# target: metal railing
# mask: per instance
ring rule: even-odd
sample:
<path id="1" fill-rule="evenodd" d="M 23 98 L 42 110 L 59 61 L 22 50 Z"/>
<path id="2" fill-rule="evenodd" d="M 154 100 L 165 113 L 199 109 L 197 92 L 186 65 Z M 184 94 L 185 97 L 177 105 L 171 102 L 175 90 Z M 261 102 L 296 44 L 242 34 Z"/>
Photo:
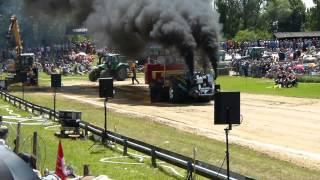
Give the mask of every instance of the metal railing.
<path id="1" fill-rule="evenodd" d="M 127 149 L 129 148 L 147 155 L 151 156 L 151 162 L 153 167 L 157 167 L 156 160 L 160 160 L 165 162 L 176 166 L 186 170 L 190 173 L 194 172 L 198 175 L 211 179 L 227 179 L 227 171 L 216 166 L 198 160 L 194 161 L 194 159 L 156 146 L 151 145 L 141 141 L 110 131 L 106 132 L 107 139 L 123 146 L 123 154 L 127 156 Z M 31 112 L 35 114 L 46 115 L 51 119 L 55 116 L 58 120 L 58 113 L 49 108 L 40 106 L 27 101 L 3 91 L 0 91 L 1 98 L 19 108 L 27 111 L 31 108 Z M 82 120 L 80 122 L 80 126 L 85 132 L 85 134 L 91 133 L 101 137 L 105 135 L 103 128 L 97 126 Z M 230 176 L 230 180 L 236 180 L 251 179 L 251 178 L 232 172 L 231 171 Z"/>

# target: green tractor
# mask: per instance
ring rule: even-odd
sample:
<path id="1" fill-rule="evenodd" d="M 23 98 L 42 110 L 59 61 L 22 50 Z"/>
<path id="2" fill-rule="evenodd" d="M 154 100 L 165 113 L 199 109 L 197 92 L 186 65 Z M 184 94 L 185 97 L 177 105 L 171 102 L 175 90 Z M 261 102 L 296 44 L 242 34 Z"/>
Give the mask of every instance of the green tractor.
<path id="1" fill-rule="evenodd" d="M 102 54 L 104 55 L 99 55 L 99 60 L 98 64 L 89 74 L 89 80 L 94 82 L 95 81 L 100 78 L 111 77 L 119 81 L 124 81 L 128 76 L 128 70 L 129 66 L 128 63 L 122 62 L 122 56 L 118 54 Z"/>

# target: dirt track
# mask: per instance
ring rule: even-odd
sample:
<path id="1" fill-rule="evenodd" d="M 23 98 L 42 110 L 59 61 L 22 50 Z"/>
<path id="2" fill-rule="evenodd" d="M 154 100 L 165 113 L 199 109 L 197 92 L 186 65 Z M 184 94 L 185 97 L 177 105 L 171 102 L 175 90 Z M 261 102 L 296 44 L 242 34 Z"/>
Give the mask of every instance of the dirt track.
<path id="1" fill-rule="evenodd" d="M 233 128 L 231 132 L 231 142 L 243 145 L 268 154 L 274 157 L 294 162 L 303 166 L 320 169 L 320 128 L 319 124 L 320 118 L 320 100 L 316 99 L 291 98 L 285 97 L 247 94 L 241 93 L 241 113 L 243 116 L 243 121 L 241 125 Z M 139 93 L 136 91 L 143 91 L 141 94 L 147 95 L 146 85 L 137 85 L 131 86 L 129 81 L 115 83 L 119 91 L 122 91 L 132 95 L 132 99 L 129 100 L 123 97 L 116 98 L 110 102 L 108 106 L 114 110 L 119 112 L 141 116 L 149 117 L 154 120 L 187 131 L 203 135 L 220 140 L 224 140 L 224 130 L 225 126 L 217 126 L 213 125 L 213 103 L 203 104 L 184 105 L 156 104 L 150 104 L 147 97 L 139 96 L 134 98 Z M 103 106 L 102 102 L 92 97 L 81 94 L 76 95 L 66 91 L 64 97 L 101 106 Z M 69 82 L 68 85 L 73 85 L 81 83 L 91 86 L 97 85 L 96 83 L 80 82 Z"/>

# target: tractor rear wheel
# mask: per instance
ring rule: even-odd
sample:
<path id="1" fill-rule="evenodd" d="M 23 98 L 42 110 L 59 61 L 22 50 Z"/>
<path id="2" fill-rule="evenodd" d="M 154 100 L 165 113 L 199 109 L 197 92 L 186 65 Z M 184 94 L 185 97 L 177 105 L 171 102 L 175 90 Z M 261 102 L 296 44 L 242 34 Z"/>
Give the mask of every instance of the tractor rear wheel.
<path id="1" fill-rule="evenodd" d="M 116 79 L 119 81 L 124 81 L 127 77 L 127 68 L 123 66 L 121 68 L 120 66 L 116 73 Z"/>
<path id="2" fill-rule="evenodd" d="M 173 103 L 180 103 L 184 102 L 186 97 L 184 92 L 179 88 L 177 84 L 171 84 L 169 88 L 169 101 Z"/>
<path id="3" fill-rule="evenodd" d="M 208 96 L 204 96 L 206 97 L 199 97 L 197 98 L 197 102 L 203 103 L 207 103 L 211 101 L 212 99 L 212 97 Z"/>
<path id="4" fill-rule="evenodd" d="M 100 74 L 100 78 L 103 78 L 112 77 L 112 76 L 109 70 L 102 70 Z"/>
<path id="5" fill-rule="evenodd" d="M 93 82 L 97 81 L 97 80 L 100 76 L 100 70 L 98 69 L 93 69 L 89 74 L 89 80 Z"/>

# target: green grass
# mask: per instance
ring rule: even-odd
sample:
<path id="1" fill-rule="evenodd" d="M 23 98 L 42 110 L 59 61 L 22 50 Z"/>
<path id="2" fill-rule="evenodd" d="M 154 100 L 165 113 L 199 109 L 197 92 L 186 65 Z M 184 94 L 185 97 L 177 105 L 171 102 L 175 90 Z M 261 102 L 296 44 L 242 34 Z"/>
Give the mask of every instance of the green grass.
<path id="1" fill-rule="evenodd" d="M 150 121 L 146 119 L 138 118 L 112 112 L 108 112 L 108 126 L 112 131 L 116 125 L 117 132 L 146 142 L 155 145 L 192 157 L 193 148 L 197 147 L 197 159 L 219 166 L 224 158 L 225 143 L 221 142 L 201 136 L 181 131 L 171 127 Z M 236 172 L 259 179 L 319 179 L 320 175 L 320 171 L 313 170 L 297 166 L 291 163 L 275 159 L 263 154 L 238 145 L 231 145 L 231 169 Z M 72 109 L 80 111 L 83 113 L 83 119 L 103 127 L 103 108 L 94 106 L 84 103 L 71 101 L 58 96 L 57 108 Z M 27 99 L 38 104 L 49 107 L 52 107 L 52 99 L 51 95 L 41 95 L 34 93 L 27 93 Z M 154 179 L 152 177 L 148 179 Z"/>
<path id="2" fill-rule="evenodd" d="M 113 164 L 100 162 L 100 159 L 111 157 L 120 157 L 117 159 L 111 159 L 111 161 L 115 161 L 127 163 L 139 163 L 138 159 L 126 157 L 123 158 L 121 152 L 116 149 L 105 148 L 102 146 L 94 146 L 91 150 L 90 148 L 94 143 L 89 140 L 78 140 L 62 139 L 65 160 L 67 165 L 72 165 L 77 175 L 82 175 L 83 165 L 88 163 L 90 166 L 91 174 L 96 175 L 100 175 L 104 174 L 113 179 L 120 179 L 124 180 L 131 179 L 155 179 L 159 180 L 166 179 L 183 179 L 173 175 L 173 173 L 166 168 L 162 171 L 151 167 L 151 162 L 150 158 L 144 158 L 144 163 L 137 165 Z M 31 141 L 33 132 L 37 132 L 39 137 L 38 160 L 38 169 L 42 171 L 46 168 L 54 171 L 57 155 L 57 150 L 59 139 L 53 133 L 60 130 L 57 128 L 47 129 L 43 126 L 32 126 L 22 125 L 21 131 L 22 135 L 20 152 L 24 152 L 31 153 L 31 149 L 32 145 Z M 16 125 L 6 125 L 9 129 L 9 135 L 7 139 L 8 144 L 13 148 L 13 141 L 16 136 Z M 17 110 L 12 105 L 9 109 L 13 109 L 15 113 L 21 114 L 24 117 L 29 117 L 30 114 Z M 185 171 L 178 168 L 175 168 L 180 174 L 185 175 Z M 8 106 L 9 104 L 0 100 L 0 106 Z M 129 150 L 129 153 L 133 153 L 138 154 L 138 153 Z M 117 148 L 122 148 L 119 144 Z"/>
<path id="3" fill-rule="evenodd" d="M 318 83 L 299 83 L 297 88 L 274 88 L 274 81 L 269 79 L 243 77 L 225 76 L 222 76 L 218 77 L 217 82 L 221 85 L 221 89 L 224 91 L 238 91 L 246 93 L 261 94 L 271 95 L 284 96 L 294 97 L 309 98 L 320 98 L 320 84 Z"/>
<path id="4" fill-rule="evenodd" d="M 298 77 L 298 82 L 311 83 L 320 83 L 320 76 L 301 76 L 303 77 Z"/>
<path id="5" fill-rule="evenodd" d="M 11 114 L 9 114 L 9 112 L 5 109 L 10 108 L 8 109 L 13 110 L 13 112 L 21 115 L 22 116 L 26 117 L 32 115 L 29 113 L 24 111 L 17 108 L 18 107 L 10 106 L 12 105 L 4 101 L 5 100 L 0 98 L 0 115 L 5 116 L 11 116 Z"/>
<path id="6" fill-rule="evenodd" d="M 89 82 L 88 78 L 88 74 L 81 75 L 79 74 L 74 74 L 76 75 L 61 76 L 62 78 L 62 84 L 63 82 L 63 81 L 67 81 L 82 80 L 88 80 Z M 43 72 L 42 72 L 40 73 L 39 74 L 39 83 L 40 87 L 42 85 L 47 85 L 51 83 L 51 76 Z"/>

